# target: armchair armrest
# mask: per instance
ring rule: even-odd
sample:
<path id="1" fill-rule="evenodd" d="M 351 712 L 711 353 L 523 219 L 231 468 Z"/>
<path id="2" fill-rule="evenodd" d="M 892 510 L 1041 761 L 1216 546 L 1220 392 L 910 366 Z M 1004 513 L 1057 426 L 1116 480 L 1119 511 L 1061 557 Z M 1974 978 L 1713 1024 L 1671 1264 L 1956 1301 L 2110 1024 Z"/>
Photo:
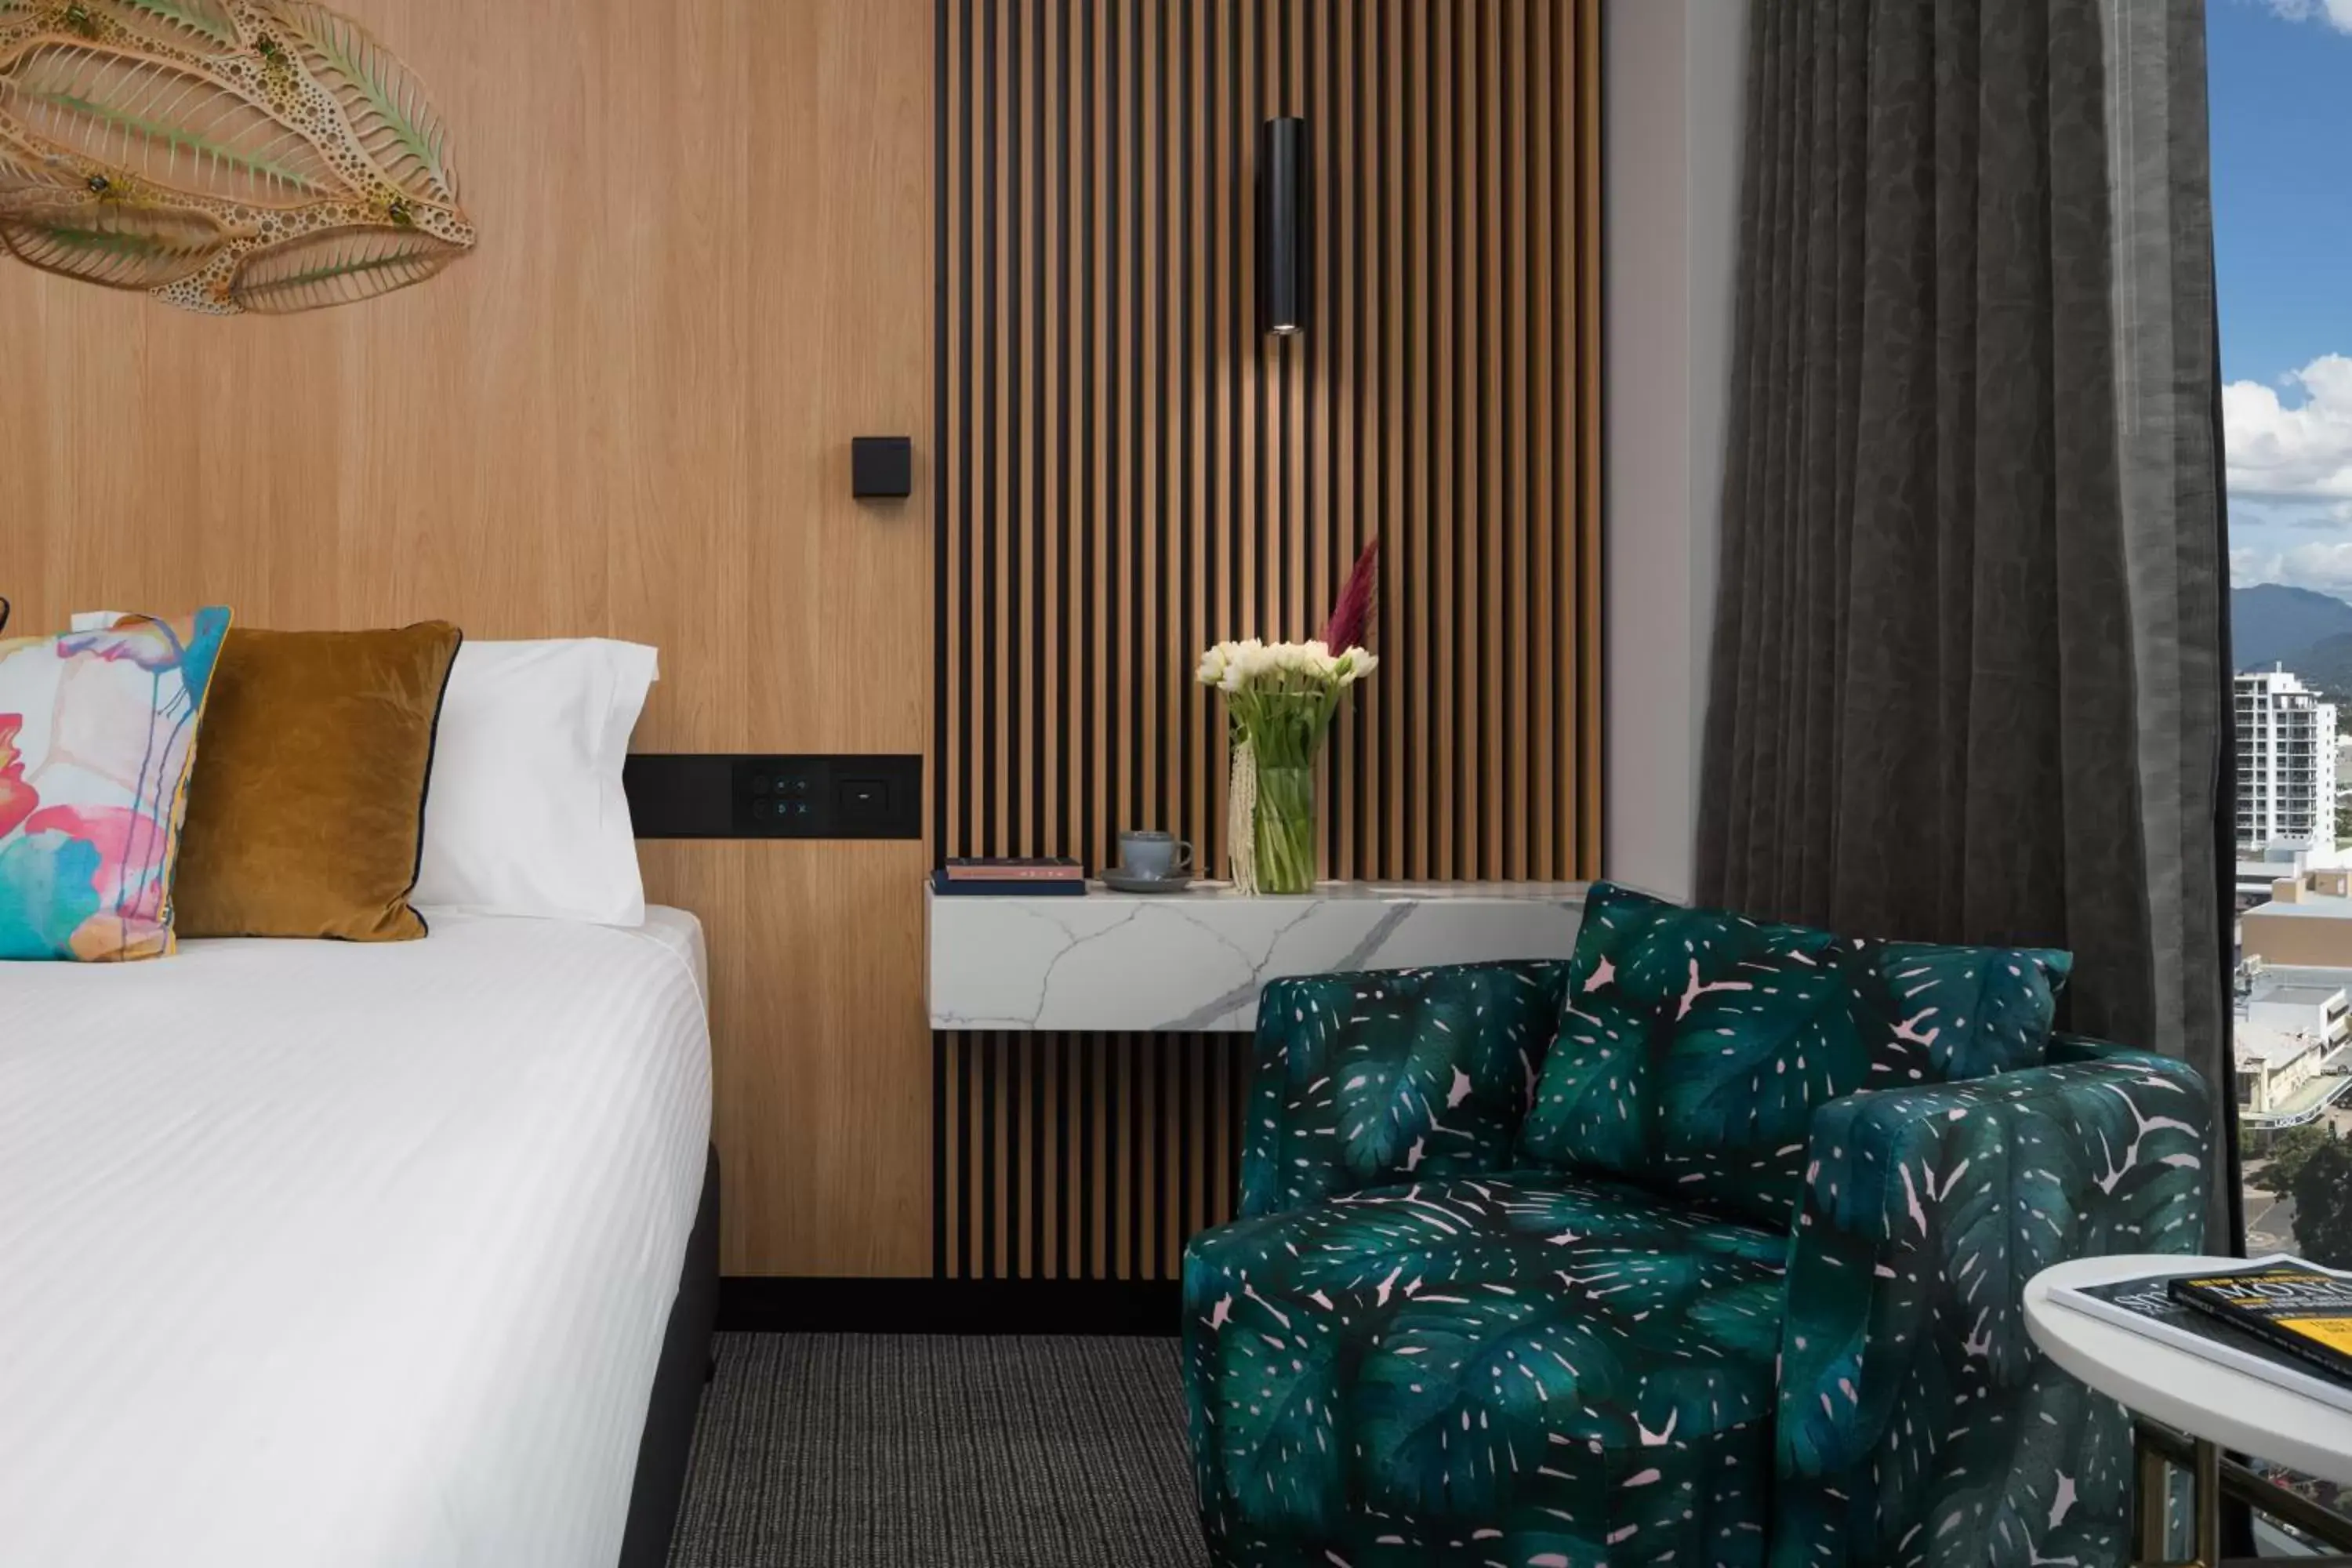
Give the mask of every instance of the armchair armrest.
<path id="1" fill-rule="evenodd" d="M 2127 1429 L 2120 1406 L 2094 1394 L 2043 1360 L 2025 1332 L 2021 1296 L 2028 1279 L 2050 1263 L 2089 1255 L 2201 1251 L 2214 1111 L 2204 1080 L 2178 1061 L 2090 1041 L 2053 1040 L 2049 1066 L 1943 1087 L 1857 1094 L 1825 1105 L 1811 1121 L 1806 1194 L 1792 1239 L 1777 1423 L 1776 1563 L 2121 1561 L 2131 1481 Z"/>
<path id="2" fill-rule="evenodd" d="M 1565 962 L 1538 961 L 1368 972 L 1276 980 L 1261 994 L 1242 1164 L 1241 1216 L 1253 1218 L 1395 1181 L 1506 1169 L 1558 1022 Z"/>

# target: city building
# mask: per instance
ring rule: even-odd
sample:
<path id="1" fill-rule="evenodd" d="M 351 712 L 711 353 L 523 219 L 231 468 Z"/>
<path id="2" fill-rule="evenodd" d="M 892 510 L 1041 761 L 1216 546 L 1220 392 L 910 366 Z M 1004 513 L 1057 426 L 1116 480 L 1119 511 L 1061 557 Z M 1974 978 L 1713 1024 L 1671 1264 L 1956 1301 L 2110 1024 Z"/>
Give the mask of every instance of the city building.
<path id="1" fill-rule="evenodd" d="M 2267 900 L 2244 909 L 2238 919 L 2242 957 L 2273 970 L 2284 965 L 2352 970 L 2352 870 L 2339 868 L 2305 869 L 2298 874 L 2279 877 L 2271 883 Z"/>
<path id="2" fill-rule="evenodd" d="M 2281 665 L 2272 670 L 2242 673 L 2235 677 L 2235 714 L 2239 752 L 2237 841 L 2242 846 L 2259 847 L 2273 845 L 2334 850 L 2337 763 L 2336 710 Z"/>
<path id="3" fill-rule="evenodd" d="M 2289 1033 L 2242 1025 L 2235 1033 L 2237 1088 L 2242 1125 L 2251 1131 L 2280 1131 L 2315 1119 L 2352 1086 L 2352 1079 L 2342 1075 L 2321 1076 L 2331 1061 L 2320 1040 L 2305 1032 Z"/>
<path id="4" fill-rule="evenodd" d="M 2242 969 L 2233 1033 L 2236 1049 L 2237 1098 L 2243 1128 L 2255 1132 L 2276 1131 L 2314 1120 L 2351 1090 L 2352 1047 L 2352 968 L 2273 966 L 2253 959 Z"/>
<path id="5" fill-rule="evenodd" d="M 2352 869 L 2305 869 L 2274 879 L 2264 900 L 2244 908 L 2251 871 L 2265 862 L 2248 861 L 2240 865 L 2240 950 L 2233 1026 L 2237 1102 L 2243 1130 L 2265 1135 L 2313 1121 L 2352 1093 Z M 2300 854 L 2266 863 L 2302 866 Z"/>
<path id="6" fill-rule="evenodd" d="M 2276 885 L 2283 880 L 2300 882 L 2314 863 L 2311 850 L 2284 844 L 2253 845 L 2239 844 L 2234 883 L 2234 907 L 2239 914 L 2272 900 Z"/>

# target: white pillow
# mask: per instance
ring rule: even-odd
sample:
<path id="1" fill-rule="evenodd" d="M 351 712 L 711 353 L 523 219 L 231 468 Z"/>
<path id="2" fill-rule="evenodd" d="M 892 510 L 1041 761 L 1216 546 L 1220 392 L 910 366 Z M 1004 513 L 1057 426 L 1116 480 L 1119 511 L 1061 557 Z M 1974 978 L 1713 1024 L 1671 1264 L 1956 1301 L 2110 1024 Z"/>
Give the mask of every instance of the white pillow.
<path id="1" fill-rule="evenodd" d="M 622 776 L 632 731 L 657 671 L 657 650 L 639 644 L 594 639 L 464 643 L 452 668 L 442 706 L 426 800 L 420 871 L 410 902 L 423 910 L 562 919 L 625 927 L 645 922 L 644 891 Z"/>
<path id="2" fill-rule="evenodd" d="M 626 641 L 591 639 L 463 643 L 445 689 L 428 788 L 419 876 L 409 902 L 424 910 L 551 918 L 632 927 L 645 923 L 645 899 L 622 775 L 632 732 L 650 686 L 658 678 L 657 649 Z M 78 612 L 70 620 L 74 630 L 103 628 L 121 618 L 120 611 Z"/>

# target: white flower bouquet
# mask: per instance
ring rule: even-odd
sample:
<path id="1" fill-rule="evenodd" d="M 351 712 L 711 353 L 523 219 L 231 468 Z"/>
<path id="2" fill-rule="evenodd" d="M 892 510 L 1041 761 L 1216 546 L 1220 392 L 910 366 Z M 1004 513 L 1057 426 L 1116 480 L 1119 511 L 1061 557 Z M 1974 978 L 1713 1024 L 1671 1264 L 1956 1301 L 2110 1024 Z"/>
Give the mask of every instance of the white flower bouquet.
<path id="1" fill-rule="evenodd" d="M 1233 771 L 1227 825 L 1232 882 L 1243 893 L 1296 893 L 1312 890 L 1318 870 L 1313 770 L 1345 692 L 1377 668 L 1380 659 L 1356 642 L 1368 622 L 1378 542 L 1361 556 L 1322 639 L 1269 644 L 1255 638 L 1218 643 L 1204 653 L 1195 676 L 1202 684 L 1225 693 L 1233 736 Z"/>

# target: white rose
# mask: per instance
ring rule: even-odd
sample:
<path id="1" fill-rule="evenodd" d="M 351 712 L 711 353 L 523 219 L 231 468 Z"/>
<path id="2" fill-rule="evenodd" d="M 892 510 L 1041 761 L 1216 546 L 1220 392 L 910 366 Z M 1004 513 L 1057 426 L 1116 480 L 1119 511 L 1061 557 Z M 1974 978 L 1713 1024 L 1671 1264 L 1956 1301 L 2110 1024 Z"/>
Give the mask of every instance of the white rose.
<path id="1" fill-rule="evenodd" d="M 1196 672 L 1196 679 L 1202 685 L 1215 687 L 1222 684 L 1230 658 L 1227 645 L 1220 644 L 1206 650 L 1202 658 Z"/>

